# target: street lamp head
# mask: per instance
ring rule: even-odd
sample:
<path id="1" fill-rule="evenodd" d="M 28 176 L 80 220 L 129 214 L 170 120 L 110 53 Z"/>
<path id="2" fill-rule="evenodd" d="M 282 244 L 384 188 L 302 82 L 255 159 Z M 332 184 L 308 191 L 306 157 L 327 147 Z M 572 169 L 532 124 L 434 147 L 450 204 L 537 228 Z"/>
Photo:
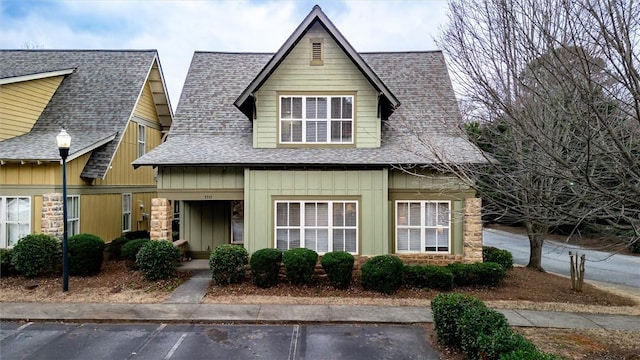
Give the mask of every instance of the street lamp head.
<path id="1" fill-rule="evenodd" d="M 56 136 L 56 140 L 58 148 L 61 149 L 69 149 L 70 147 L 71 142 L 71 138 L 69 134 L 67 133 L 65 129 L 62 129 L 58 135 Z"/>

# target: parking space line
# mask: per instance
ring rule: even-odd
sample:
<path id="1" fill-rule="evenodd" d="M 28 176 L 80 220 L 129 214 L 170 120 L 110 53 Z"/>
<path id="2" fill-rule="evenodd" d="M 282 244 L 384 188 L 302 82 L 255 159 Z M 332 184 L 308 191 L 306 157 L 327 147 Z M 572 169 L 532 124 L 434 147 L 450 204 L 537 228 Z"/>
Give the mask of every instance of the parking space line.
<path id="1" fill-rule="evenodd" d="M 288 359 L 291 360 L 295 360 L 296 358 L 297 347 L 299 335 L 299 325 L 294 325 L 293 328 L 291 341 Z"/>
<path id="2" fill-rule="evenodd" d="M 164 358 L 166 360 L 170 359 L 181 344 L 187 336 L 188 335 L 187 333 L 183 333 L 176 343 L 173 346 Z"/>
<path id="3" fill-rule="evenodd" d="M 162 324 L 148 336 L 136 350 L 132 352 L 128 359 L 132 359 L 133 358 L 151 342 L 167 325 L 168 324 Z"/>

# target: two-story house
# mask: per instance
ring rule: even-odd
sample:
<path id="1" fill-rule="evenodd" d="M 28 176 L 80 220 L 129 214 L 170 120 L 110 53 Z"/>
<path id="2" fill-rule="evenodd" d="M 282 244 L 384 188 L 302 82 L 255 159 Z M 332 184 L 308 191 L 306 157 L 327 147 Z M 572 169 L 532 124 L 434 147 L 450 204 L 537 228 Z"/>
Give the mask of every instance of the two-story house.
<path id="1" fill-rule="evenodd" d="M 156 51 L 3 50 L 0 54 L 0 247 L 11 247 L 24 235 L 42 232 L 60 236 L 64 224 L 62 214 L 62 179 L 61 160 L 55 137 L 64 128 L 72 138 L 67 162 L 68 234 L 91 233 L 109 241 L 129 231 L 149 229 L 151 201 L 156 195 L 155 173 L 153 168 L 132 169 L 131 162 L 160 144 L 170 127 L 173 117 L 157 52 Z"/>
<path id="2" fill-rule="evenodd" d="M 180 237 L 187 240 L 193 257 L 205 257 L 219 244 L 243 243 L 250 253 L 262 248 L 288 249 L 305 246 L 321 253 L 340 250 L 359 255 L 396 254 L 425 257 L 442 262 L 481 260 L 481 230 L 479 201 L 472 190 L 453 176 L 436 171 L 432 165 L 443 158 L 432 152 L 442 148 L 450 161 L 471 163 L 484 161 L 479 151 L 466 140 L 453 134 L 447 126 L 460 124 L 460 115 L 442 52 L 357 53 L 317 5 L 275 54 L 245 53 L 195 52 L 191 63 L 167 142 L 134 162 L 134 166 L 153 166 L 158 168 L 158 196 L 180 204 Z M 161 217 L 153 224 L 171 224 L 160 213 L 168 213 L 164 199 L 154 213 Z"/>

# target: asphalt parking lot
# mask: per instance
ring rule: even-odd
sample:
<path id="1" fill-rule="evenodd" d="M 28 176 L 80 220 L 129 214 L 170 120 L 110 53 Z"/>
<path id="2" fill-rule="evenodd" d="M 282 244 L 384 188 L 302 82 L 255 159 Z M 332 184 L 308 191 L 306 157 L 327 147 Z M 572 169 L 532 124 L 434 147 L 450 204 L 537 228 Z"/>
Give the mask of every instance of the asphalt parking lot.
<path id="1" fill-rule="evenodd" d="M 172 324 L 41 323 L 0 322 L 0 358 L 4 360 L 23 359 L 88 359 L 93 360 L 110 359 L 230 359 L 276 359 L 299 360 L 362 359 L 439 359 L 439 354 L 429 346 L 427 332 L 421 327 L 406 325 L 349 325 L 345 324 L 267 325 Z"/>

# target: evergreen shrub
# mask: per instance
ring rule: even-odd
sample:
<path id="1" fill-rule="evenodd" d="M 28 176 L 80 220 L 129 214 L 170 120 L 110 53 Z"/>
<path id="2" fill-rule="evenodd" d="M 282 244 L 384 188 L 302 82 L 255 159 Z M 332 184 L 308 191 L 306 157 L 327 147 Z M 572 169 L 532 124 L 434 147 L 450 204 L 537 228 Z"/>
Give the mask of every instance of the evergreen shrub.
<path id="1" fill-rule="evenodd" d="M 215 248 L 211 254 L 209 260 L 209 265 L 214 283 L 218 285 L 225 285 L 237 283 L 243 279 L 245 274 L 245 267 L 248 263 L 248 253 L 246 249 L 240 245 L 225 244 Z"/>
<path id="2" fill-rule="evenodd" d="M 11 251 L 11 263 L 18 273 L 28 277 L 34 277 L 51 274 L 59 263 L 60 255 L 60 242 L 55 238 L 45 234 L 31 234 L 21 238 Z"/>
<path id="3" fill-rule="evenodd" d="M 354 262 L 355 260 L 353 255 L 347 252 L 341 251 L 335 251 L 333 252 L 325 253 L 321 260 L 321 264 L 325 272 L 333 287 L 337 289 L 346 289 L 351 285 Z"/>
<path id="4" fill-rule="evenodd" d="M 379 255 L 367 260 L 361 269 L 361 282 L 364 289 L 378 291 L 387 294 L 391 294 L 395 292 L 402 283 L 402 279 L 404 266 L 402 262 L 398 257 L 391 255 Z"/>
<path id="5" fill-rule="evenodd" d="M 416 288 L 425 288 L 442 290 L 447 291 L 453 289 L 453 274 L 446 267 L 431 265 L 405 265 L 403 271 L 403 282 L 407 287 Z"/>
<path id="6" fill-rule="evenodd" d="M 436 334 L 439 341 L 444 344 L 458 347 L 461 343 L 461 333 L 458 327 L 458 320 L 467 308 L 485 307 L 484 303 L 479 299 L 469 295 L 458 293 L 441 293 L 434 297 L 431 302 L 431 307 Z"/>
<path id="7" fill-rule="evenodd" d="M 127 267 L 137 271 L 136 256 L 138 252 L 145 244 L 150 242 L 150 239 L 134 239 L 136 240 L 131 240 L 122 245 L 121 251 L 121 255 L 123 259 L 127 262 Z"/>
<path id="8" fill-rule="evenodd" d="M 78 276 L 92 275 L 100 272 L 104 256 L 105 242 L 97 236 L 90 234 L 78 234 L 68 238 L 69 275 Z"/>
<path id="9" fill-rule="evenodd" d="M 283 253 L 282 258 L 285 268 L 286 276 L 291 283 L 299 285 L 304 284 L 309 284 L 314 273 L 318 258 L 318 254 L 313 250 L 305 248 L 296 248 L 287 250 Z"/>
<path id="10" fill-rule="evenodd" d="M 483 262 L 490 262 L 497 263 L 503 266 L 505 270 L 509 270 L 513 268 L 513 257 L 512 253 L 506 250 L 499 249 L 494 247 L 484 246 L 483 249 Z"/>
<path id="11" fill-rule="evenodd" d="M 148 281 L 153 281 L 171 278 L 176 275 L 176 269 L 181 256 L 180 250 L 170 241 L 164 240 L 159 240 L 155 241 L 146 241 L 136 254 L 136 263 L 139 269 Z"/>
<path id="12" fill-rule="evenodd" d="M 283 254 L 280 250 L 271 248 L 259 249 L 250 256 L 250 264 L 252 279 L 255 285 L 261 288 L 268 288 L 277 284 Z"/>

